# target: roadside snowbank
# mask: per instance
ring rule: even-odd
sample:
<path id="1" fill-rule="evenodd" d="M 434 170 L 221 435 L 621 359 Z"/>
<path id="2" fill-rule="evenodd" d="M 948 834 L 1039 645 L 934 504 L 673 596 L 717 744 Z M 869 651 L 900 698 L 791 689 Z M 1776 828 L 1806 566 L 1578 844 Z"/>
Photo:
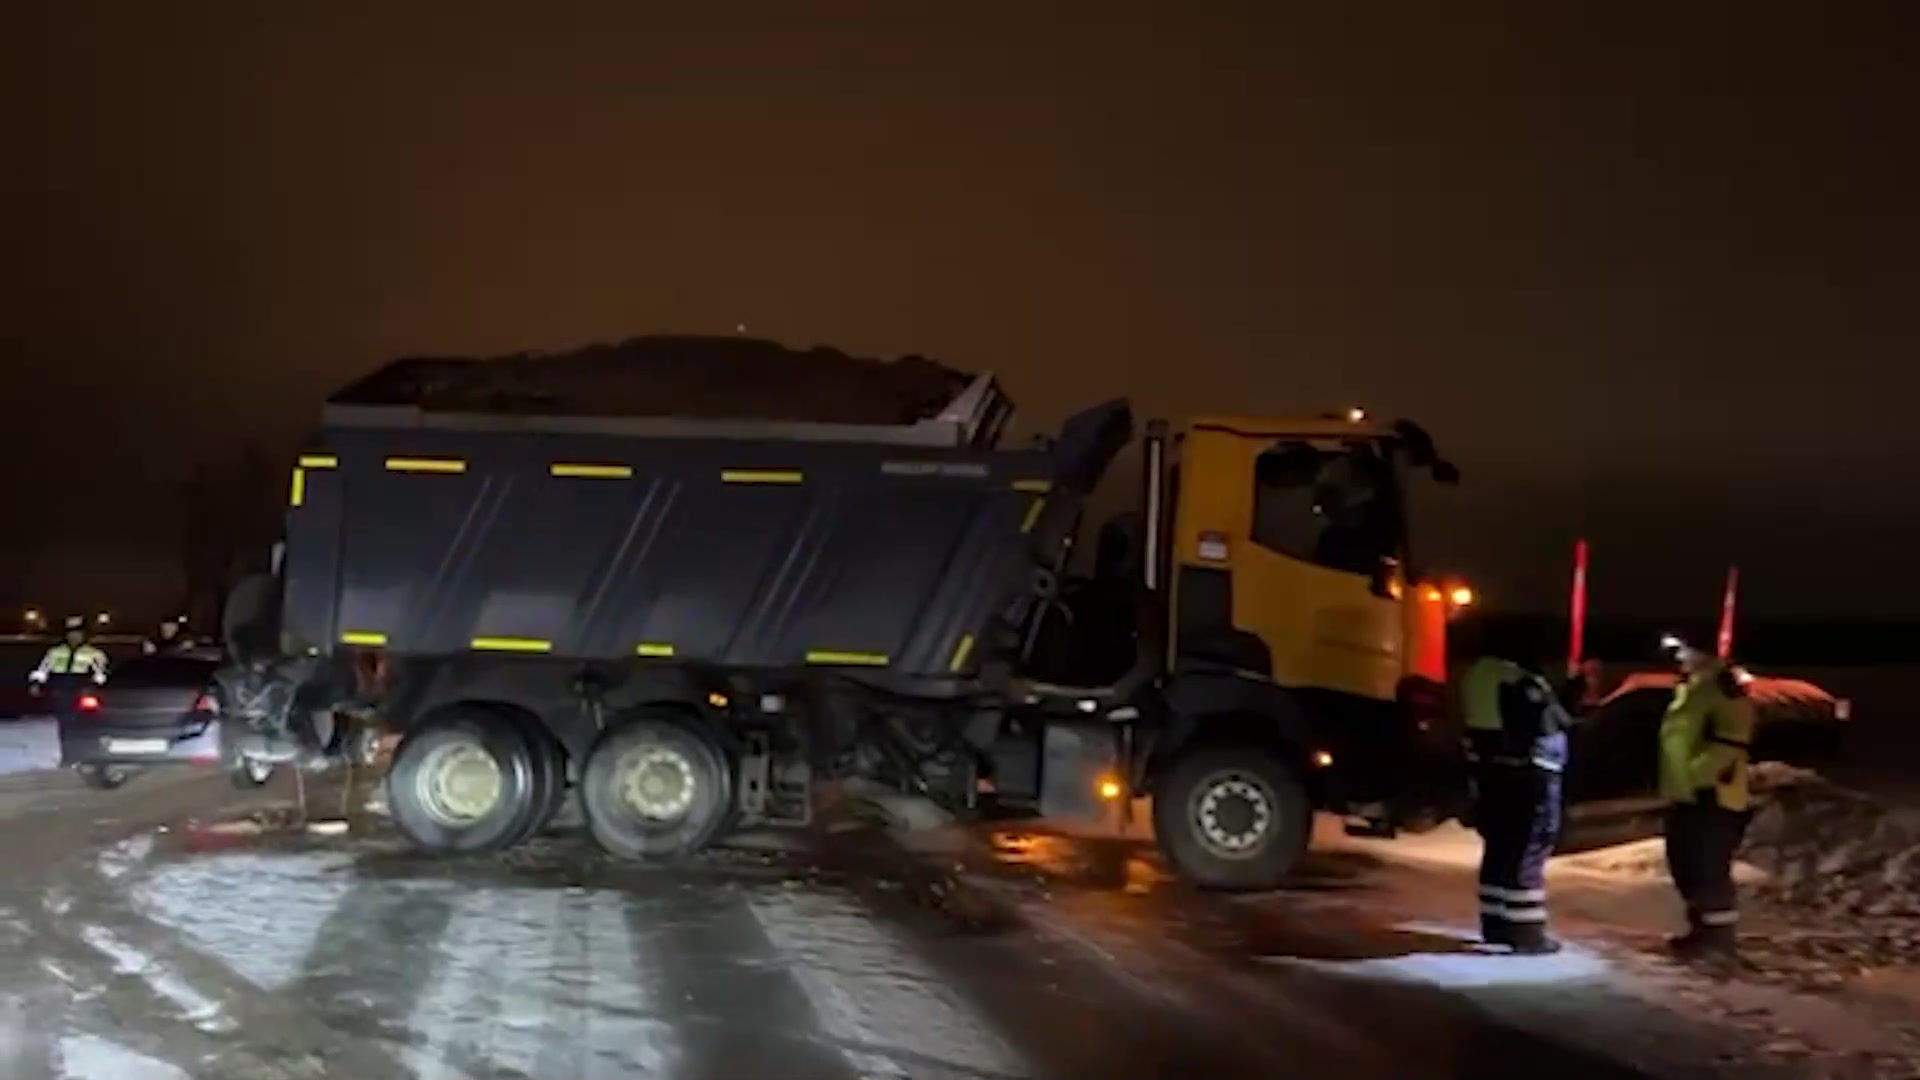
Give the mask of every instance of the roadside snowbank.
<path id="1" fill-rule="evenodd" d="M 1755 785 L 1765 800 L 1755 816 L 1742 851 L 1742 858 L 1767 872 L 1767 879 L 1754 889 L 1758 899 L 1838 918 L 1879 917 L 1920 918 L 1920 810 L 1892 811 L 1865 794 L 1838 787 L 1812 771 L 1767 765 L 1755 769 Z"/>
<path id="2" fill-rule="evenodd" d="M 60 762 L 60 753 L 57 722 L 49 717 L 28 717 L 10 721 L 0 721 L 0 774 L 7 774 L 57 768 Z"/>

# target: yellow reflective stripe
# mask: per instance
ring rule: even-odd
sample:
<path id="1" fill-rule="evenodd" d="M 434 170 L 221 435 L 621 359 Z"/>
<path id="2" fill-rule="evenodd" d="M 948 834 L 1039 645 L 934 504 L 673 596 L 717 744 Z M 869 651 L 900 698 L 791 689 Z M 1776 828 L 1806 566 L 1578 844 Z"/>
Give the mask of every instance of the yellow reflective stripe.
<path id="1" fill-rule="evenodd" d="M 1025 479 L 1014 481 L 1011 486 L 1015 491 L 1031 493 L 1048 493 L 1051 489 L 1051 482 L 1043 479 Z"/>
<path id="2" fill-rule="evenodd" d="M 885 666 L 890 662 L 890 658 L 884 654 L 822 650 L 813 650 L 806 653 L 806 662 L 813 664 L 869 666 Z"/>
<path id="3" fill-rule="evenodd" d="M 507 637 L 476 637 L 471 640 L 470 645 L 472 649 L 490 651 L 535 652 L 544 653 L 552 650 L 552 641 L 538 639 Z"/>
<path id="4" fill-rule="evenodd" d="M 336 456 L 320 454 L 300 455 L 298 462 L 299 466 L 306 469 L 331 469 L 337 467 L 338 461 Z"/>
<path id="5" fill-rule="evenodd" d="M 949 668 L 950 672 L 959 672 L 963 668 L 971 653 L 975 640 L 973 634 L 966 634 L 960 640 L 950 661 Z"/>
<path id="6" fill-rule="evenodd" d="M 550 475 L 558 477 L 608 479 L 624 479 L 632 477 L 634 471 L 632 466 L 617 464 L 567 463 L 553 463 L 550 468 Z"/>
<path id="7" fill-rule="evenodd" d="M 675 655 L 674 647 L 670 644 L 653 642 L 641 642 L 636 647 L 636 654 L 645 657 L 670 658 Z"/>
<path id="8" fill-rule="evenodd" d="M 468 464 L 461 459 L 390 457 L 384 460 L 387 471 L 402 472 L 454 474 L 465 473 Z"/>
<path id="9" fill-rule="evenodd" d="M 289 506 L 297 508 L 304 504 L 305 482 L 305 469 L 297 466 L 292 470 Z"/>
<path id="10" fill-rule="evenodd" d="M 1037 523 L 1046 501 L 1044 498 L 1036 498 L 1030 506 L 1021 526 L 1021 532 L 1026 533 L 1031 531 Z"/>
<path id="11" fill-rule="evenodd" d="M 388 638 L 384 633 L 367 631 L 347 631 L 340 634 L 340 641 L 344 644 L 362 646 L 370 646 L 377 647 L 386 645 Z"/>
<path id="12" fill-rule="evenodd" d="M 727 483 L 758 484 L 798 484 L 803 482 L 803 473 L 799 471 L 730 469 L 721 471 L 721 479 Z"/>

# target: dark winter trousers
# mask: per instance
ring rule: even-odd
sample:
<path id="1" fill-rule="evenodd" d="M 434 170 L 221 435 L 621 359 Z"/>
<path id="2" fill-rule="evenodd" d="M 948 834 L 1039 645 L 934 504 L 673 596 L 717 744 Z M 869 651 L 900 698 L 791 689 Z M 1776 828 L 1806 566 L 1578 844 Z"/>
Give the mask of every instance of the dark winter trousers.
<path id="1" fill-rule="evenodd" d="M 1544 872 L 1558 835 L 1561 804 L 1560 775 L 1537 768 L 1514 765 L 1483 765 L 1475 772 L 1479 798 L 1476 815 L 1483 842 L 1483 854 L 1478 878 L 1482 933 L 1486 942 L 1524 947 L 1545 941 L 1547 918 Z"/>
<path id="2" fill-rule="evenodd" d="M 1692 802 L 1670 806 L 1665 820 L 1665 848 L 1670 874 L 1686 906 L 1690 935 L 1732 942 L 1738 921 L 1737 898 L 1731 867 L 1751 816 L 1750 811 L 1731 811 L 1720 806 L 1708 790 Z"/>

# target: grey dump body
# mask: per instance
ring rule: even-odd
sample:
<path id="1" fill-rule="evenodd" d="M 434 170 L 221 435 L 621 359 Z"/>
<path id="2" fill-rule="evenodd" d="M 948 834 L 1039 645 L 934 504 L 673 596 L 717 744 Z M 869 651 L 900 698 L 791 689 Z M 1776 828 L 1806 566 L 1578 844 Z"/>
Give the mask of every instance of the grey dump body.
<path id="1" fill-rule="evenodd" d="M 282 625 L 291 646 L 323 655 L 364 645 L 401 658 L 493 654 L 598 662 L 707 664 L 732 668 L 855 667 L 928 686 L 970 678 L 1017 644 L 1033 600 L 1036 570 L 1059 566 L 1070 530 L 1042 523 L 1067 520 L 1131 433 L 1123 402 L 1074 417 L 1056 440 L 1029 449 L 997 449 L 1013 410 L 994 380 L 983 374 L 928 415 L 897 425 L 439 410 L 357 389 L 335 399 L 296 473 L 286 534 Z"/>

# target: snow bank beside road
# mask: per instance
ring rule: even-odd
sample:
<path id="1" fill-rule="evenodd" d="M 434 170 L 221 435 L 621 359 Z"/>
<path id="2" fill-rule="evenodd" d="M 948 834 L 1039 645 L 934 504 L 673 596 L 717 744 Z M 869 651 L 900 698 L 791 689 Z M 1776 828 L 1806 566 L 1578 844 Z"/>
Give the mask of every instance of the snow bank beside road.
<path id="1" fill-rule="evenodd" d="M 40 716 L 0 722 L 0 774 L 7 774 L 57 768 L 61 762 L 57 722 L 52 717 Z"/>

